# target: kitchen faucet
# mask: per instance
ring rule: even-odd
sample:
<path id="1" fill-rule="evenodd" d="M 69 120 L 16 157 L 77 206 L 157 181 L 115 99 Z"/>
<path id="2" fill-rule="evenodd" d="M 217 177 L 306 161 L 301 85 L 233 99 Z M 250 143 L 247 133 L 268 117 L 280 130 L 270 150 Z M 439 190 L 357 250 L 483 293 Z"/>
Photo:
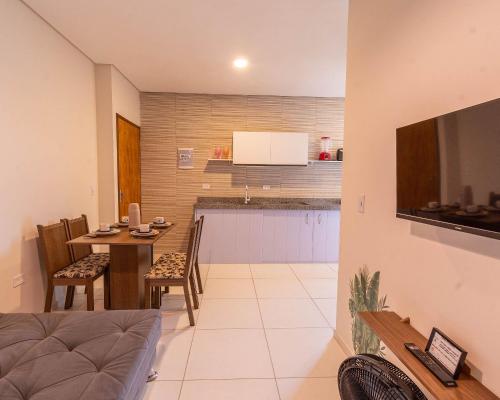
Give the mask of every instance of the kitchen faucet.
<path id="1" fill-rule="evenodd" d="M 245 195 L 244 204 L 247 205 L 250 201 L 251 199 L 248 193 L 248 185 L 245 185 Z"/>

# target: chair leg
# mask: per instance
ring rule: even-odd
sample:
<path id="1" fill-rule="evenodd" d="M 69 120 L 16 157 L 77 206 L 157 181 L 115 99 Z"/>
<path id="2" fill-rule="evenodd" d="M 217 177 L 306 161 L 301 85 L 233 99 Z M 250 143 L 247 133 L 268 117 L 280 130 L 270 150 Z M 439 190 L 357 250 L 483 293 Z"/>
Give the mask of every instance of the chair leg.
<path id="1" fill-rule="evenodd" d="M 201 277 L 198 260 L 196 260 L 194 265 L 196 273 L 197 279 L 198 288 L 198 292 L 201 294 L 203 293 L 203 289 L 202 284 Z"/>
<path id="2" fill-rule="evenodd" d="M 183 286 L 186 304 L 190 323 L 191 327 L 195 325 L 193 311 L 191 304 L 191 300 L 189 290 L 189 285 L 187 281 L 185 281 Z"/>
<path id="3" fill-rule="evenodd" d="M 50 279 L 47 283 L 47 287 L 46 298 L 45 303 L 44 312 L 51 312 L 52 302 L 53 298 L 54 286 L 51 280 Z"/>
<path id="4" fill-rule="evenodd" d="M 86 293 L 87 299 L 87 311 L 94 311 L 94 292 L 93 281 L 91 280 L 85 284 L 87 295 Z"/>
<path id="5" fill-rule="evenodd" d="M 75 286 L 67 286 L 66 289 L 66 295 L 65 304 L 64 308 L 67 309 L 71 308 L 73 306 L 74 294 L 75 290 Z"/>
<path id="6" fill-rule="evenodd" d="M 110 272 L 109 268 L 106 268 L 104 275 L 104 308 L 106 309 L 110 309 L 111 307 L 110 292 Z"/>
<path id="7" fill-rule="evenodd" d="M 161 304 L 161 287 L 159 286 L 154 286 L 152 292 L 153 292 L 153 296 L 152 307 L 158 309 L 160 308 Z"/>
<path id="8" fill-rule="evenodd" d="M 199 307 L 199 302 L 197 293 L 196 289 L 196 285 L 194 276 L 194 272 L 192 271 L 189 278 L 191 288 L 191 292 L 193 299 L 193 305 L 194 309 L 198 309 Z"/>
<path id="9" fill-rule="evenodd" d="M 145 298 L 145 309 L 150 309 L 151 307 L 151 288 L 150 283 L 148 279 L 145 279 L 145 290 L 144 294 Z"/>
<path id="10" fill-rule="evenodd" d="M 165 291 L 163 292 L 168 294 L 170 291 L 170 287 L 169 286 L 165 286 L 164 290 Z"/>

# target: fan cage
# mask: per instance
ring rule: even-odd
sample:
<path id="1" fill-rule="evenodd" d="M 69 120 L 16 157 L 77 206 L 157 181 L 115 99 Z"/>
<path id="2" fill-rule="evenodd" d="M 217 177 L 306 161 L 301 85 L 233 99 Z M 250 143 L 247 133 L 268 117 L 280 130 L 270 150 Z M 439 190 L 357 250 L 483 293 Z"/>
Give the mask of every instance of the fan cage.
<path id="1" fill-rule="evenodd" d="M 346 359 L 339 368 L 338 379 L 339 390 L 342 400 L 428 400 L 418 387 L 406 374 L 393 364 L 381 357 L 369 354 L 362 354 L 357 356 Z"/>

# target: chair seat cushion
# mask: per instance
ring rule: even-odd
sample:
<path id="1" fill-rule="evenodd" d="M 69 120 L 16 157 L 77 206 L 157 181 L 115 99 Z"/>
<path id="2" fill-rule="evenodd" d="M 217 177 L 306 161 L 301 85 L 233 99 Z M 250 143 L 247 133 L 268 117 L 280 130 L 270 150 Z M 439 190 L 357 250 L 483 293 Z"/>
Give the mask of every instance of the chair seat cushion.
<path id="1" fill-rule="evenodd" d="M 100 274 L 109 266 L 110 260 L 109 253 L 93 253 L 54 273 L 53 278 L 62 278 L 79 279 L 92 278 Z"/>
<path id="2" fill-rule="evenodd" d="M 162 255 L 153 265 L 151 269 L 145 276 L 146 279 L 182 279 L 184 276 L 184 271 L 186 259 L 186 253 L 170 252 Z"/>
<path id="3" fill-rule="evenodd" d="M 161 334 L 161 318 L 158 310 L 124 310 L 120 311 L 29 314 L 0 314 L 0 398 L 12 400 L 52 400 L 65 399 L 94 400 L 137 400 L 145 385 L 158 340 Z"/>

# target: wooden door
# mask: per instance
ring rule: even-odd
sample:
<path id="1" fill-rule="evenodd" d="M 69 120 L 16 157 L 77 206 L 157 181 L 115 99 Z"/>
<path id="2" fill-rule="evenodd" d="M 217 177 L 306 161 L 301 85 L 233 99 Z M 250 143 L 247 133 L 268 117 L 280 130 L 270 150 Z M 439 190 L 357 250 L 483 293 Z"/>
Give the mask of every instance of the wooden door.
<path id="1" fill-rule="evenodd" d="M 117 114 L 116 116 L 117 138 L 117 156 L 118 170 L 119 218 L 128 214 L 128 207 L 130 203 L 141 203 L 141 170 L 140 147 L 140 127 Z"/>

